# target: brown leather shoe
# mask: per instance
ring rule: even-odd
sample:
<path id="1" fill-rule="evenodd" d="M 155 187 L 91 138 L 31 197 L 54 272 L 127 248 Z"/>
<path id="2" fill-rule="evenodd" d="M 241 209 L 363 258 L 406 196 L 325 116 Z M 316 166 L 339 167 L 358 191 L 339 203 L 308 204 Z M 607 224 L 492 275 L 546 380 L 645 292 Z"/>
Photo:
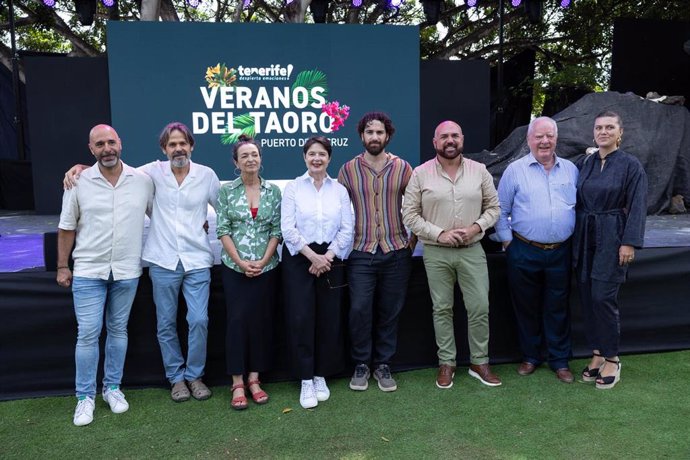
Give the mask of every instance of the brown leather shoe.
<path id="1" fill-rule="evenodd" d="M 555 371 L 557 377 L 561 382 L 568 383 L 573 383 L 574 381 L 574 377 L 572 373 L 569 368 L 562 368 Z"/>
<path id="2" fill-rule="evenodd" d="M 522 362 L 519 366 L 517 370 L 518 375 L 526 376 L 532 374 L 536 370 L 536 366 L 532 363 L 528 362 Z"/>
<path id="3" fill-rule="evenodd" d="M 456 367 L 445 364 L 439 366 L 436 381 L 436 385 L 438 388 L 445 389 L 451 388 L 453 385 L 453 378 L 455 374 Z"/>
<path id="4" fill-rule="evenodd" d="M 492 373 L 489 364 L 485 363 L 480 365 L 470 365 L 468 372 L 469 375 L 480 380 L 484 384 L 488 386 L 498 386 L 502 384 L 502 383 L 498 376 Z"/>

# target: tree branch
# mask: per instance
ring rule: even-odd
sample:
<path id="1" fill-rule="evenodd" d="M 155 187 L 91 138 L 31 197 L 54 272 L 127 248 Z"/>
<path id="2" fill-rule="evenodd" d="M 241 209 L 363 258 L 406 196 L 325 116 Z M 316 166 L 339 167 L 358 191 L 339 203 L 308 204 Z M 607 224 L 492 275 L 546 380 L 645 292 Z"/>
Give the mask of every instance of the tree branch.
<path id="1" fill-rule="evenodd" d="M 555 54 L 546 52 L 537 45 L 543 44 L 561 42 L 565 37 L 552 37 L 554 38 L 542 39 L 535 39 L 531 38 L 517 39 L 512 40 L 503 44 L 504 49 L 523 49 L 533 47 L 535 47 L 545 55 L 549 56 L 549 54 L 553 55 Z M 486 58 L 488 54 L 499 50 L 499 44 L 492 44 L 481 48 L 481 49 L 461 55 L 464 58 L 470 59 L 483 57 Z M 488 60 L 494 60 L 497 58 L 492 56 L 493 59 Z"/>
<path id="2" fill-rule="evenodd" d="M 15 19 L 14 24 L 15 22 L 15 28 L 21 27 L 34 24 L 37 22 L 36 18 L 32 17 L 23 17 L 25 18 Z M 0 23 L 0 31 L 5 30 L 9 31 L 10 27 L 10 26 L 9 22 L 5 23 Z"/>
<path id="3" fill-rule="evenodd" d="M 497 17 L 480 26 L 469 34 L 459 39 L 444 49 L 431 56 L 431 58 L 440 59 L 448 59 L 452 56 L 458 53 L 459 50 L 488 36 L 498 29 L 499 18 Z M 513 21 L 520 16 L 519 15 L 516 9 L 508 14 L 504 14 L 504 25 L 506 25 Z"/>
<path id="4" fill-rule="evenodd" d="M 277 12 L 263 0 L 253 0 L 256 4 L 257 7 L 261 7 L 269 18 L 270 17 L 273 22 L 279 23 L 283 22 L 280 17 L 280 11 Z M 239 3 L 242 4 L 242 0 L 238 0 Z"/>
<path id="5" fill-rule="evenodd" d="M 605 54 L 605 50 L 598 53 L 593 52 L 585 54 L 581 54 L 568 56 L 558 53 L 549 50 L 537 45 L 542 44 L 548 41 L 544 40 L 536 44 L 535 43 L 535 48 L 544 55 L 550 59 L 563 63 L 568 64 L 576 64 L 584 62 L 590 60 L 599 58 Z"/>
<path id="6" fill-rule="evenodd" d="M 76 55 L 91 56 L 97 56 L 101 54 L 100 51 L 95 48 L 75 33 L 54 10 L 48 9 L 47 13 L 50 17 L 54 24 L 53 29 L 70 42 Z M 38 15 L 32 10 L 19 2 L 15 5 L 30 17 L 36 19 L 38 22 Z"/>
<path id="7" fill-rule="evenodd" d="M 228 0 L 217 0 L 216 3 L 217 4 L 215 16 L 215 22 L 221 22 L 223 18 L 224 19 L 228 9 Z M 236 22 L 238 21 L 234 21 L 232 22 Z"/>

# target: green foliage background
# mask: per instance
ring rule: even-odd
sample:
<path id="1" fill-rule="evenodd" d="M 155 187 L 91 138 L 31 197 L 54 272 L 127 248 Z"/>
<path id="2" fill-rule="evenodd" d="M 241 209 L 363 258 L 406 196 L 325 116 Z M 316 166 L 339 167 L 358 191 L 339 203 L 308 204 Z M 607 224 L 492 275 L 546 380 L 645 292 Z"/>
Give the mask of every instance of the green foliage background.
<path id="1" fill-rule="evenodd" d="M 542 20 L 537 24 L 529 23 L 525 13 L 524 4 L 516 8 L 505 0 L 505 60 L 527 49 L 535 50 L 537 58 L 535 79 L 509 91 L 518 92 L 533 87 L 537 113 L 547 90 L 562 87 L 577 87 L 592 91 L 606 90 L 609 83 L 614 19 L 619 18 L 633 18 L 690 21 L 690 6 L 687 0 L 572 0 L 570 8 L 561 8 L 559 0 L 544 0 Z M 351 0 L 334 0 L 329 2 L 328 22 L 337 24 L 354 23 L 412 25 L 420 25 L 420 53 L 423 59 L 486 59 L 494 65 L 498 58 L 498 24 L 499 0 L 478 0 L 478 8 L 467 8 L 463 0 L 443 0 L 440 22 L 434 25 L 426 24 L 421 2 L 405 1 L 399 9 L 391 9 L 374 0 L 365 0 L 360 8 L 351 7 Z M 116 10 L 105 8 L 100 2 L 93 26 L 83 26 L 78 22 L 73 1 L 57 0 L 55 9 L 51 9 L 34 0 L 15 0 L 15 14 L 17 18 L 17 42 L 20 50 L 64 53 L 73 55 L 92 56 L 105 52 L 105 24 L 107 20 L 137 21 L 140 17 L 140 7 L 136 1 L 120 0 Z M 245 22 L 312 22 L 311 14 L 308 9 L 304 18 L 294 12 L 296 1 L 287 6 L 283 0 L 252 0 L 248 8 L 237 11 L 238 2 L 228 0 L 202 1 L 199 8 L 192 8 L 183 0 L 161 0 L 162 19 L 184 21 Z M 0 57 L 10 62 L 7 1 L 0 4 Z M 380 53 L 384 65 L 387 44 L 372 44 L 372 50 Z"/>

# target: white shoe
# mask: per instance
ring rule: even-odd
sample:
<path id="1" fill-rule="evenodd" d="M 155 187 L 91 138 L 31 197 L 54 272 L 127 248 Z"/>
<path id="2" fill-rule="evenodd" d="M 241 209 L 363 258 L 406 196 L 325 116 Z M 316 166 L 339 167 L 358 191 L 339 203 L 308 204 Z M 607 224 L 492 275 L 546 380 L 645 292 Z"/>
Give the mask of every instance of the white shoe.
<path id="1" fill-rule="evenodd" d="M 104 388 L 102 396 L 104 401 L 109 404 L 112 412 L 117 414 L 126 412 L 129 408 L 129 404 L 126 400 L 124 395 L 118 386 L 113 385 Z"/>
<path id="2" fill-rule="evenodd" d="M 302 383 L 300 397 L 300 403 L 303 408 L 308 409 L 316 407 L 318 405 L 318 401 L 314 384 L 313 380 L 302 380 Z"/>
<path id="3" fill-rule="evenodd" d="M 315 376 L 313 380 L 316 393 L 316 397 L 319 402 L 327 401 L 330 396 L 330 391 L 326 383 L 325 378 L 321 377 Z"/>
<path id="4" fill-rule="evenodd" d="M 79 426 L 84 426 L 90 424 L 93 420 L 93 415 L 95 407 L 95 403 L 93 398 L 86 396 L 79 398 L 75 411 L 73 421 L 74 425 Z"/>

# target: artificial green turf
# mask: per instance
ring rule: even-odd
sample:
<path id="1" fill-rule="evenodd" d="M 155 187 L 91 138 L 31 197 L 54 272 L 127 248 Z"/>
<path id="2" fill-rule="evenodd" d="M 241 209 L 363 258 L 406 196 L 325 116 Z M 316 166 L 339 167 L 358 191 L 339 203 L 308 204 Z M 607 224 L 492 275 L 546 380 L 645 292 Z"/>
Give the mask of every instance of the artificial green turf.
<path id="1" fill-rule="evenodd" d="M 265 407 L 251 403 L 248 411 L 232 411 L 228 387 L 214 387 L 214 396 L 208 401 L 171 402 L 168 389 L 125 390 L 131 406 L 127 414 L 113 415 L 99 397 L 93 423 L 83 428 L 71 425 L 75 399 L 71 396 L 0 402 L 0 459 L 23 458 L 335 458 L 356 459 L 379 458 L 492 458 L 511 459 L 666 458 L 690 459 L 690 351 L 622 357 L 622 382 L 612 390 L 596 390 L 593 384 L 562 384 L 545 365 L 528 377 L 518 376 L 515 365 L 493 366 L 504 382 L 501 387 L 489 388 L 467 375 L 465 367 L 458 369 L 453 388 L 444 391 L 434 387 L 435 369 L 397 373 L 398 392 L 381 393 L 372 378 L 368 392 L 355 392 L 347 389 L 347 380 L 330 380 L 331 399 L 311 411 L 300 408 L 298 383 L 265 384 L 272 400 Z M 572 361 L 572 370 L 579 371 L 587 361 Z"/>

